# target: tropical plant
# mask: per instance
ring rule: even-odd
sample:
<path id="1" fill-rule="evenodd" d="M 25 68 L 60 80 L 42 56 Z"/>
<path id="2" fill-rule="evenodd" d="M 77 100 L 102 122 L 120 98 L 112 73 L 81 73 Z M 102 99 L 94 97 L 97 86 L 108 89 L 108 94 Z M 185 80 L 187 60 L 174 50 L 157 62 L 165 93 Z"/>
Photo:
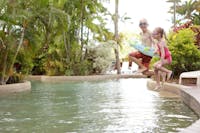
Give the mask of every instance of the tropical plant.
<path id="1" fill-rule="evenodd" d="M 21 0 L 1 0 L 0 3 L 0 55 L 0 84 L 5 84 L 8 80 L 8 79 L 14 75 L 23 74 L 36 74 L 59 75 L 81 75 L 90 74 L 93 62 L 88 58 L 89 54 L 88 47 L 90 40 L 97 42 L 105 42 L 113 38 L 113 33 L 109 32 L 109 30 L 105 28 L 105 16 L 109 13 L 100 0 L 49 0 L 31 0 L 27 1 Z"/>
<path id="2" fill-rule="evenodd" d="M 107 41 L 110 37 L 110 32 L 105 28 L 105 24 L 104 19 L 100 16 L 105 16 L 105 14 L 108 14 L 106 9 L 105 9 L 100 1 L 96 0 L 92 1 L 86 0 L 79 0 L 69 1 L 63 1 L 63 6 L 57 6 L 67 14 L 66 18 L 66 22 L 58 23 L 57 19 L 58 27 L 54 23 L 50 29 L 55 31 L 55 34 L 49 31 L 50 39 L 47 47 L 42 47 L 35 59 L 34 74 L 37 74 L 37 69 L 39 74 L 44 73 L 52 75 L 59 75 L 63 74 L 70 75 L 86 75 L 82 70 L 88 71 L 85 73 L 90 73 L 89 70 L 85 70 L 86 68 L 90 70 L 91 62 L 87 57 L 88 55 L 88 48 L 90 38 L 95 41 Z M 39 20 L 40 26 L 43 27 L 43 21 Z M 57 64 L 63 64 L 61 70 L 60 68 L 61 66 Z M 41 34 L 41 37 L 46 36 L 45 34 Z M 52 6 L 55 6 L 54 2 Z M 59 55 L 56 51 L 59 51 Z M 39 62 L 40 65 L 36 64 Z M 58 71 L 53 71 L 56 69 Z M 51 18 L 54 20 L 56 19 Z M 52 64 L 53 66 L 49 65 Z M 54 62 L 57 61 L 57 63 Z M 43 28 L 46 29 L 48 28 Z M 46 40 L 48 39 L 43 39 Z"/>
<path id="3" fill-rule="evenodd" d="M 181 30 L 177 33 L 173 32 L 169 34 L 169 48 L 171 52 L 173 60 L 172 65 L 171 63 L 170 67 L 174 72 L 175 76 L 176 74 L 177 76 L 183 72 L 187 71 L 198 70 L 200 69 L 200 61 L 199 63 L 200 57 L 200 52 L 195 44 L 195 33 L 189 28 Z"/>
<path id="4" fill-rule="evenodd" d="M 32 16 L 32 15 L 28 9 L 23 1 L 6 0 L 2 0 L 0 4 L 1 4 L 0 9 L 1 10 L 0 17 L 0 22 L 1 20 L 0 27 L 1 27 L 0 32 L 1 38 L 1 42 L 2 48 L 1 46 L 0 65 L 0 84 L 5 84 L 8 80 L 11 75 L 13 75 L 14 70 L 13 69 L 14 64 L 22 46 L 23 46 L 23 42 L 28 21 Z"/>
<path id="5" fill-rule="evenodd" d="M 178 6 L 177 5 L 177 9 L 176 9 L 178 14 L 183 16 L 183 19 L 188 19 L 189 21 L 192 17 L 194 12 L 195 12 L 196 8 L 196 0 L 188 0 L 190 1 L 185 1 L 185 2 Z"/>
<path id="6" fill-rule="evenodd" d="M 89 58 L 92 62 L 92 73 L 99 74 L 105 73 L 110 67 L 111 69 L 112 62 L 116 61 L 115 60 L 115 54 L 113 50 L 114 49 L 116 49 L 117 45 L 115 41 L 109 41 L 105 42 L 102 42 L 96 46 L 94 44 L 88 47 L 88 60 Z"/>
<path id="7" fill-rule="evenodd" d="M 175 22 L 178 22 L 180 24 L 185 23 L 185 21 L 192 21 L 195 25 L 200 24 L 200 19 L 199 21 L 200 15 L 200 2 L 197 0 L 190 0 L 182 2 L 179 0 L 170 0 L 167 2 L 173 2 L 176 4 L 172 7 L 171 7 L 169 12 L 171 13 L 175 13 L 179 15 L 179 19 Z"/>
<path id="8" fill-rule="evenodd" d="M 176 23 L 177 23 L 176 17 L 177 9 L 176 10 L 177 6 L 177 4 L 178 6 L 181 1 L 182 0 L 180 0 L 167 0 L 168 3 L 173 3 L 173 6 L 170 7 L 169 13 L 173 14 L 173 19 L 174 27 L 176 27 Z"/>
<path id="9" fill-rule="evenodd" d="M 117 43 L 118 44 L 116 48 L 115 49 L 116 64 L 117 68 L 117 74 L 120 74 L 121 73 L 120 66 L 119 51 L 119 38 L 118 27 L 119 15 L 118 11 L 119 7 L 119 0 L 115 0 L 115 9 L 114 22 L 115 30 L 114 28 L 115 32 L 115 40 Z"/>

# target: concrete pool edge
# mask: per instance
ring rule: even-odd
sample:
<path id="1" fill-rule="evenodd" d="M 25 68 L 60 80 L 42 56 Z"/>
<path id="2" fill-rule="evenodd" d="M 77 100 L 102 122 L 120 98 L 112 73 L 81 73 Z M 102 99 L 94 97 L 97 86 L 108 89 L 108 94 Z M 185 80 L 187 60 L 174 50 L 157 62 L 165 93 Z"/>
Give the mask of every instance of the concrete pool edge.
<path id="1" fill-rule="evenodd" d="M 193 87 L 189 87 L 181 85 L 180 85 L 173 83 L 165 83 L 163 87 L 163 91 L 165 91 L 173 93 L 179 95 L 184 103 L 190 107 L 200 117 L 200 88 Z M 199 124 L 200 126 L 200 119 L 199 119 L 191 125 L 182 131 L 180 132 L 183 133 L 199 133 L 200 131 Z M 147 87 L 151 90 L 153 90 L 154 89 L 156 84 L 155 81 L 151 80 L 148 80 L 147 83 Z"/>
<path id="2" fill-rule="evenodd" d="M 147 78 L 147 76 L 138 74 L 138 75 L 136 74 L 134 75 L 99 75 L 83 76 L 33 76 L 31 75 L 26 77 L 27 80 L 33 80 L 38 81 L 45 82 L 49 83 L 48 82 L 54 83 L 61 82 L 73 82 L 90 81 L 97 81 L 108 80 L 124 78 Z"/>
<path id="3" fill-rule="evenodd" d="M 22 83 L 8 84 L 4 85 L 0 85 L 0 94 L 6 94 L 15 93 L 29 91 L 31 90 L 31 82 L 29 81 L 25 81 Z"/>

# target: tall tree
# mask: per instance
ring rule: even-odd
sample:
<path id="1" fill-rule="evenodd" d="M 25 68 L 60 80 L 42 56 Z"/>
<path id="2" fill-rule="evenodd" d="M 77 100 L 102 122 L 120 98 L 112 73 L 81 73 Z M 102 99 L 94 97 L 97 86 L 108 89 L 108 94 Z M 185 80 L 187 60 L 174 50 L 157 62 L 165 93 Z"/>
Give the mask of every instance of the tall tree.
<path id="1" fill-rule="evenodd" d="M 191 20 L 192 17 L 194 12 L 195 12 L 196 8 L 196 2 L 198 1 L 194 0 L 188 0 L 190 1 L 186 1 L 182 4 L 177 7 L 177 12 L 178 14 L 183 16 L 185 20 L 186 19 Z"/>
<path id="2" fill-rule="evenodd" d="M 179 15 L 179 19 L 175 21 L 174 22 L 175 25 L 177 22 L 182 23 L 180 22 L 185 22 L 185 20 L 189 20 L 193 22 L 195 24 L 199 24 L 200 22 L 199 20 L 200 16 L 200 1 L 198 0 L 190 0 L 182 2 L 181 2 L 178 0 L 168 0 L 168 2 L 174 2 L 174 4 L 176 3 L 175 9 L 174 7 L 171 7 L 169 12 L 171 13 L 175 13 L 175 14 Z"/>
<path id="3" fill-rule="evenodd" d="M 172 3 L 173 3 L 173 6 L 170 7 L 170 11 L 168 12 L 173 13 L 173 22 L 175 28 L 176 26 L 177 21 L 176 18 L 176 13 L 177 9 L 176 9 L 178 4 L 182 1 L 180 0 L 167 0 L 167 2 Z"/>
<path id="4" fill-rule="evenodd" d="M 0 70 L 0 84 L 5 84 L 7 81 L 10 75 L 12 75 L 13 71 L 13 66 L 21 48 L 23 43 L 25 31 L 27 25 L 28 19 L 32 16 L 24 4 L 23 1 L 7 0 L 9 1 L 2 0 L 1 3 L 1 8 L 0 10 L 2 11 L 0 17 L 1 23 L 0 25 L 1 29 L 0 31 L 2 43 L 5 45 L 4 51 L 1 53 L 0 58 L 0 65 L 2 65 L 1 69 Z M 5 57 L 4 55 L 5 53 Z"/>
<path id="5" fill-rule="evenodd" d="M 119 0 L 115 0 L 115 9 L 114 22 L 115 36 L 115 40 L 117 43 L 117 47 L 115 49 L 116 62 L 117 70 L 117 74 L 120 74 L 121 73 L 120 66 L 119 51 L 119 37 L 118 28 L 119 14 L 118 10 L 119 8 Z"/>

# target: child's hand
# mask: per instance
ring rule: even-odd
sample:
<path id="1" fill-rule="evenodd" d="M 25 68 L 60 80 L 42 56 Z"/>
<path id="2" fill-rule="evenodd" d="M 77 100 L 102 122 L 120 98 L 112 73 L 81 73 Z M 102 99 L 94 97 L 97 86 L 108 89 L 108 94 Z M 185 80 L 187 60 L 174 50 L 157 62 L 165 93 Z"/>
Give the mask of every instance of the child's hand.
<path id="1" fill-rule="evenodd" d="M 160 53 L 156 50 L 155 49 L 154 54 L 158 54 Z"/>

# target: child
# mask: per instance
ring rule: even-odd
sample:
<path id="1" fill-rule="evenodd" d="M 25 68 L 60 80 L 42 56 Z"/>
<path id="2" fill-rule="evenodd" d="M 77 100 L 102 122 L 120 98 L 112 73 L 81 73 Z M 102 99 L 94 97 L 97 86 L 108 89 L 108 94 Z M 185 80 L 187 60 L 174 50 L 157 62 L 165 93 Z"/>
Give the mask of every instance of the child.
<path id="1" fill-rule="evenodd" d="M 139 67 L 141 69 L 138 71 L 142 73 L 148 70 L 150 62 L 152 58 L 152 57 L 145 55 L 138 51 L 137 52 L 133 52 L 129 54 L 129 58 L 130 60 L 135 62 Z M 142 31 L 142 33 L 140 33 L 141 37 L 141 40 L 144 45 L 147 46 L 151 47 L 153 43 L 153 41 L 151 33 L 148 29 L 147 26 L 148 28 L 148 23 L 146 19 L 142 19 L 142 21 L 141 19 L 139 25 Z M 140 58 L 141 60 L 141 61 L 139 60 Z"/>
<path id="2" fill-rule="evenodd" d="M 169 70 L 164 67 L 164 65 L 171 64 L 172 60 L 171 54 L 168 48 L 164 39 L 162 38 L 166 37 L 166 35 L 163 29 L 159 27 L 154 30 L 152 35 L 154 36 L 152 37 L 158 41 L 157 45 L 158 51 L 158 52 L 160 56 L 160 60 L 154 64 L 154 68 L 156 79 L 157 85 L 155 89 L 156 90 L 160 89 L 161 88 L 160 81 L 160 74 L 158 73 L 166 73 L 167 75 L 167 80 L 169 80 L 171 76 L 172 72 L 172 71 Z"/>

